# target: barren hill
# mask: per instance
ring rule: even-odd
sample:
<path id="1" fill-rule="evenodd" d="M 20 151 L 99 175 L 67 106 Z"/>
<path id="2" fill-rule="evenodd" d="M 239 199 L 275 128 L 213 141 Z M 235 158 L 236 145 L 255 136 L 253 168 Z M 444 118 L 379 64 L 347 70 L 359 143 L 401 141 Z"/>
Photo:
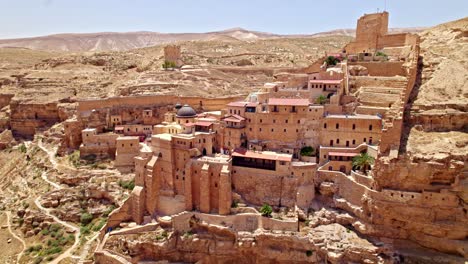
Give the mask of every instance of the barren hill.
<path id="1" fill-rule="evenodd" d="M 75 34 L 69 33 L 44 36 L 30 38 L 8 39 L 0 40 L 0 47 L 17 47 L 49 51 L 69 51 L 73 52 L 92 51 L 121 51 L 158 45 L 184 41 L 200 40 L 234 40 L 249 41 L 261 39 L 284 38 L 303 38 L 329 36 L 337 35 L 346 36 L 354 36 L 355 31 L 350 29 L 341 29 L 325 32 L 313 34 L 289 35 L 284 35 L 255 31 L 248 30 L 240 28 L 227 29 L 227 30 L 202 33 L 164 33 L 143 31 L 139 32 L 124 32 L 126 33 L 110 32 Z M 402 29 L 394 29 L 390 32 L 419 32 L 423 28 L 404 28 Z"/>

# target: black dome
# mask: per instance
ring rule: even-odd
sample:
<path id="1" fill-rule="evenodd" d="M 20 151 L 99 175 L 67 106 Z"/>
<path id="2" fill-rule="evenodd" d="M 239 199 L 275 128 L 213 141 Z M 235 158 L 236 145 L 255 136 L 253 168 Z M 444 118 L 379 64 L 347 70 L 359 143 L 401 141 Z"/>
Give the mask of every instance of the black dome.
<path id="1" fill-rule="evenodd" d="M 180 108 L 177 112 L 177 117 L 195 117 L 197 115 L 194 109 L 188 105 L 186 104 Z"/>
<path id="2" fill-rule="evenodd" d="M 179 110 L 182 106 L 180 103 L 176 103 L 175 105 L 175 109 Z"/>

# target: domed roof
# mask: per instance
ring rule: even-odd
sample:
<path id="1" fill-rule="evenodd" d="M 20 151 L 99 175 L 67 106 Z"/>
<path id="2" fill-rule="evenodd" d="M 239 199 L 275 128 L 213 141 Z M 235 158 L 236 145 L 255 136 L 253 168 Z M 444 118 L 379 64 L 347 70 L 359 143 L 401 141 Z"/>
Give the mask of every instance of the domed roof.
<path id="1" fill-rule="evenodd" d="M 179 110 L 182 106 L 180 103 L 176 103 L 175 105 L 175 109 Z"/>
<path id="2" fill-rule="evenodd" d="M 197 115 L 194 109 L 187 104 L 184 104 L 177 112 L 177 117 L 195 117 Z"/>

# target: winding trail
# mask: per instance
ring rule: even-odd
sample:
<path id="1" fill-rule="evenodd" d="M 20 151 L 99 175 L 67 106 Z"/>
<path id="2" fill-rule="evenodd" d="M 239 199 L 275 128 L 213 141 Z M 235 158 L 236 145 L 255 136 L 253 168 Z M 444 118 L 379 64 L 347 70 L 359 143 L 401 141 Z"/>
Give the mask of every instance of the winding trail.
<path id="1" fill-rule="evenodd" d="M 14 238 L 18 240 L 22 243 L 23 249 L 17 256 L 17 262 L 18 264 L 23 254 L 26 249 L 26 245 L 25 241 L 13 232 L 11 228 L 11 212 L 9 211 L 4 212 L 6 213 L 7 219 L 7 223 L 8 229 L 11 234 Z"/>
<path id="2" fill-rule="evenodd" d="M 50 212 L 50 209 L 43 207 L 40 201 L 40 196 L 33 200 L 35 204 L 43 213 L 52 218 L 58 223 L 74 231 L 75 235 L 75 240 L 73 245 L 68 249 L 52 261 L 49 263 L 54 264 L 58 264 L 62 260 L 71 256 L 73 251 L 78 246 L 80 241 L 79 238 L 81 234 L 80 230 L 81 229 L 67 222 L 61 220 Z M 48 154 L 50 161 L 55 169 L 57 169 L 58 165 L 55 155 L 56 150 L 49 150 L 45 148 L 42 144 L 42 140 L 38 140 L 38 147 L 42 150 Z M 53 182 L 48 179 L 48 174 L 46 171 L 42 173 L 41 178 L 45 180 L 45 181 L 56 189 L 64 189 L 58 183 Z"/>
<path id="3" fill-rule="evenodd" d="M 99 233 L 98 231 L 95 235 L 86 242 L 81 253 L 79 257 L 79 262 L 77 263 L 84 263 L 91 247 L 92 242 L 97 239 L 98 239 L 99 235 Z"/>

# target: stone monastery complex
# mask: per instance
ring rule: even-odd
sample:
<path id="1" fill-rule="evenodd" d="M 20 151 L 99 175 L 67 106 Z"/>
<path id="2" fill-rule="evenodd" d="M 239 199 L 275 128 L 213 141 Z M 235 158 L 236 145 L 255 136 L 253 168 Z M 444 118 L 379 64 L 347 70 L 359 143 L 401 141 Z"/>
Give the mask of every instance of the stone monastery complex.
<path id="1" fill-rule="evenodd" d="M 115 159 L 115 167 L 122 171 L 135 174 L 135 187 L 123 205 L 112 213 L 107 224 L 101 233 L 101 243 L 95 254 L 96 259 L 102 263 L 125 263 L 117 260 L 123 256 L 113 255 L 106 247 L 113 230 L 124 222 L 135 222 L 137 231 L 153 230 L 155 224 L 170 226 L 179 232 L 188 232 L 197 223 L 219 231 L 227 228 L 236 234 L 231 250 L 248 250 L 257 246 L 243 232 L 253 232 L 258 229 L 286 232 L 299 236 L 300 222 L 310 211 L 328 207 L 346 212 L 348 216 L 335 221 L 351 227 L 362 235 L 393 239 L 407 239 L 430 248 L 441 248 L 447 252 L 460 252 L 459 234 L 466 233 L 466 225 L 460 224 L 457 214 L 458 199 L 441 185 L 404 183 L 405 189 L 397 189 L 391 172 L 402 148 L 400 141 L 402 136 L 405 106 L 417 78 L 419 50 L 419 36 L 412 34 L 388 34 L 388 12 L 363 15 L 358 21 L 355 41 L 345 46 L 340 53 L 327 54 L 309 67 L 276 73 L 274 82 L 268 83 L 244 98 L 224 98 L 208 99 L 192 97 L 160 96 L 121 97 L 82 101 L 78 105 L 78 116 L 65 122 L 66 147 L 79 149 L 82 159 L 91 156 Z M 278 219 L 262 216 L 257 209 L 266 204 L 276 210 L 287 208 L 288 218 Z M 366 172 L 353 167 L 353 158 L 362 156 L 374 161 Z M 290 238 L 293 245 L 291 251 L 306 250 L 307 242 Z M 178 46 L 166 48 L 177 65 L 181 64 Z M 369 250 L 364 257 L 377 262 L 381 252 Z M 198 253 L 184 260 L 197 262 L 209 253 Z M 426 217 L 445 219 L 425 225 Z M 307 260 L 308 254 L 294 256 L 298 261 Z M 310 251 L 317 262 L 320 258 L 318 251 Z M 148 251 L 146 256 L 140 252 L 139 258 L 154 256 Z M 425 213 L 425 207 L 432 207 L 430 216 Z M 430 229 L 441 234 L 435 235 Z"/>

